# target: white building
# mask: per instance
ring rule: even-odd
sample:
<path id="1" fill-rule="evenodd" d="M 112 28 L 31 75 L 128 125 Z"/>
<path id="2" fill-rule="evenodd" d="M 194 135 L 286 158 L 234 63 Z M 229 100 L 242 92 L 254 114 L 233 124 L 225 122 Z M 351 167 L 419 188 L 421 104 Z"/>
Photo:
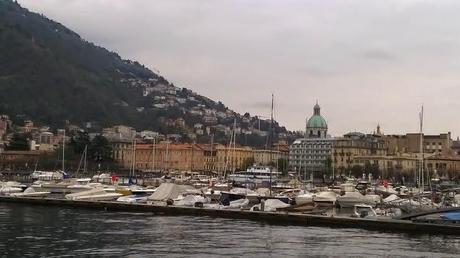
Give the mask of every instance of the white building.
<path id="1" fill-rule="evenodd" d="M 315 177 L 322 177 L 324 172 L 327 170 L 328 162 L 330 162 L 333 139 L 327 133 L 328 127 L 325 119 L 321 116 L 320 107 L 317 103 L 314 107 L 314 114 L 306 121 L 306 137 L 295 140 L 293 144 L 290 147 L 289 160 L 289 164 L 292 169 L 298 172 L 298 174 L 305 178 L 309 177 L 312 172 Z"/>

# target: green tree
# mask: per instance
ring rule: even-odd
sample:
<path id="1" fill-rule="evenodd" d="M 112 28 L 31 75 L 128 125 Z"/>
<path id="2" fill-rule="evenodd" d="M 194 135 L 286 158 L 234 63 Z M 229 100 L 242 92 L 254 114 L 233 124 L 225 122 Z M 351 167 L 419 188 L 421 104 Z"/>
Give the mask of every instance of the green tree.
<path id="1" fill-rule="evenodd" d="M 332 159 L 330 157 L 327 157 L 326 161 L 325 159 L 325 175 L 332 175 Z"/>
<path id="2" fill-rule="evenodd" d="M 109 142 L 104 136 L 98 135 L 91 142 L 88 148 L 88 156 L 94 161 L 98 163 L 107 162 L 113 161 L 112 160 L 112 148 Z"/>
<path id="3" fill-rule="evenodd" d="M 281 174 L 284 176 L 288 175 L 287 174 L 288 168 L 288 160 L 283 158 L 279 158 L 277 164 L 278 162 L 278 171 L 283 173 Z"/>
<path id="4" fill-rule="evenodd" d="M 370 162 L 366 162 L 364 168 L 364 172 L 367 174 L 372 174 L 373 178 L 377 178 L 380 173 L 379 165 L 377 163 L 373 163 L 371 164 Z"/>
<path id="5" fill-rule="evenodd" d="M 78 132 L 75 136 L 71 138 L 70 145 L 75 153 L 83 153 L 83 152 L 85 148 L 86 147 L 90 145 L 90 138 L 87 132 L 81 131 L 82 132 Z"/>
<path id="6" fill-rule="evenodd" d="M 250 157 L 252 158 L 246 158 L 243 163 L 243 169 L 245 170 L 254 164 L 254 158 Z"/>
<path id="7" fill-rule="evenodd" d="M 8 146 L 7 147 L 8 150 L 17 150 L 22 151 L 29 150 L 29 144 L 27 135 L 15 133 L 12 138 Z"/>
<path id="8" fill-rule="evenodd" d="M 357 177 L 363 176 L 362 175 L 363 171 L 363 167 L 359 165 L 355 165 L 351 168 L 351 172 L 352 176 Z"/>

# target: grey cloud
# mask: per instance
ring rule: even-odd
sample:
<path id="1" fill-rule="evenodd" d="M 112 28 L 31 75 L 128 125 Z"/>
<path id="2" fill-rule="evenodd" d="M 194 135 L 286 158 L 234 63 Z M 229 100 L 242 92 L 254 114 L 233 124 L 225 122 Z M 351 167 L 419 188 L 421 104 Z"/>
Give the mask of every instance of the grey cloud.
<path id="1" fill-rule="evenodd" d="M 368 50 L 363 52 L 358 55 L 366 59 L 376 60 L 389 61 L 394 61 L 398 59 L 396 56 L 388 51 L 380 49 L 371 49 L 373 50 Z"/>
<path id="2" fill-rule="evenodd" d="M 452 131 L 455 136 L 460 132 L 460 124 L 453 120 L 460 92 L 449 88 L 458 84 L 460 64 L 460 40 L 458 33 L 460 1 L 367 0 L 333 1 L 302 0 L 223 0 L 219 1 L 205 0 L 188 1 L 174 0 L 18 0 L 22 5 L 58 21 L 74 30 L 88 40 L 117 52 L 123 57 L 133 59 L 158 70 L 176 85 L 186 87 L 212 98 L 222 101 L 238 112 L 269 114 L 269 109 L 262 103 L 268 103 L 272 92 L 275 96 L 277 119 L 291 130 L 304 129 L 305 117 L 310 116 L 317 98 L 329 123 L 331 134 L 341 134 L 351 130 L 372 131 L 373 124 L 380 122 L 385 132 L 392 133 L 417 130 L 417 114 L 421 103 L 425 103 L 427 112 L 426 125 L 427 132 Z"/>

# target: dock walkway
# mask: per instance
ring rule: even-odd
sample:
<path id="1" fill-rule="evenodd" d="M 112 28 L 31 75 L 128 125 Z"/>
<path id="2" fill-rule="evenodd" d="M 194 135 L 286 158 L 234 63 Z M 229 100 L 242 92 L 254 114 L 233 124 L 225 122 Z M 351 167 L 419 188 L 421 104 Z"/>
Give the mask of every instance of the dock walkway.
<path id="1" fill-rule="evenodd" d="M 368 219 L 345 217 L 315 215 L 296 213 L 270 212 L 239 210 L 216 209 L 172 206 L 160 206 L 145 204 L 136 204 L 116 202 L 100 201 L 79 201 L 60 199 L 44 198 L 4 197 L 0 197 L 0 202 L 17 203 L 36 205 L 44 205 L 105 210 L 106 211 L 150 212 L 156 215 L 181 216 L 204 216 L 237 219 L 246 219 L 266 223 L 282 225 L 317 226 L 333 227 L 352 228 L 358 228 L 390 232 L 399 232 L 425 234 L 451 234 L 460 235 L 460 225 L 450 225 L 426 223 L 419 223 L 408 220 L 388 219 Z"/>

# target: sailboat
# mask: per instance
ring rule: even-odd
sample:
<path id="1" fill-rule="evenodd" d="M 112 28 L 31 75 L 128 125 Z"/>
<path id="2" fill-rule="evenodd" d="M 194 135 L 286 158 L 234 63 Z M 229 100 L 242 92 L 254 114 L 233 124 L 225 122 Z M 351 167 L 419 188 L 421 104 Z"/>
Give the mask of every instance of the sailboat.
<path id="1" fill-rule="evenodd" d="M 129 185 L 133 184 L 133 177 L 135 176 L 136 154 L 136 141 L 133 137 L 132 146 L 133 146 L 132 151 L 132 165 L 131 170 L 129 176 Z"/>
<path id="2" fill-rule="evenodd" d="M 422 104 L 421 112 L 419 113 L 420 123 L 420 148 L 419 173 L 416 177 L 416 182 L 418 181 L 419 192 L 420 194 L 424 192 L 425 183 L 424 181 L 425 177 L 424 172 L 424 147 L 423 124 L 424 108 Z"/>

